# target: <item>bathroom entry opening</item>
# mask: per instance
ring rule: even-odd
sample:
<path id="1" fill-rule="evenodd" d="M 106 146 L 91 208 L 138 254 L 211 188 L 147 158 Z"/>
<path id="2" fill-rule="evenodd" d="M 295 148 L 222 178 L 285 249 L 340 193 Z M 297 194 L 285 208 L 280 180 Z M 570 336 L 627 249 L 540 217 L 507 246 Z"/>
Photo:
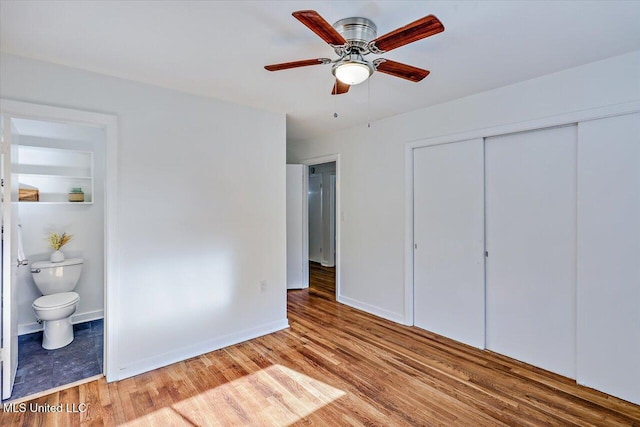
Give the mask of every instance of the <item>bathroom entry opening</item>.
<path id="1" fill-rule="evenodd" d="M 24 338 L 42 329 L 30 304 L 40 295 L 31 276 L 31 263 L 48 260 L 51 250 L 46 247 L 46 235 L 52 232 L 66 232 L 74 235 L 73 241 L 63 249 L 67 258 L 82 258 L 84 262 L 83 271 L 75 291 L 81 296 L 78 307 L 71 320 L 81 331 L 78 336 L 86 334 L 86 326 L 104 321 L 104 334 L 92 337 L 101 343 L 97 360 L 100 375 L 106 375 L 109 381 L 110 354 L 114 354 L 116 346 L 111 344 L 109 309 L 114 307 L 109 302 L 116 270 L 114 256 L 117 137 L 117 119 L 112 116 L 1 99 L 2 143 L 2 177 L 3 181 L 2 222 L 4 233 L 2 244 L 2 341 L 3 345 L 2 382 L 2 400 L 7 400 L 33 394 L 19 395 L 29 388 L 21 383 L 30 379 L 19 375 L 19 384 L 15 384 L 17 370 L 20 365 L 18 336 Z M 23 253 L 28 261 L 18 263 L 18 225 L 21 225 Z M 56 378 L 55 384 L 45 381 L 52 388 L 82 379 L 70 377 Z M 73 201 L 69 193 L 79 187 L 83 192 L 83 201 Z M 31 199 L 21 198 L 20 187 L 30 188 Z M 20 348 L 26 351 L 26 345 Z"/>
<path id="2" fill-rule="evenodd" d="M 341 301 L 341 232 L 343 220 L 340 199 L 341 179 L 339 154 L 332 154 L 327 156 L 315 157 L 299 162 L 308 168 L 308 178 L 305 204 L 308 206 L 306 234 L 307 247 L 310 262 L 316 262 L 324 267 L 335 267 L 335 296 L 337 301 Z M 323 187 L 313 190 L 314 180 L 316 180 L 315 184 Z M 315 215 L 310 211 L 315 209 Z M 316 193 L 314 202 L 314 190 Z"/>

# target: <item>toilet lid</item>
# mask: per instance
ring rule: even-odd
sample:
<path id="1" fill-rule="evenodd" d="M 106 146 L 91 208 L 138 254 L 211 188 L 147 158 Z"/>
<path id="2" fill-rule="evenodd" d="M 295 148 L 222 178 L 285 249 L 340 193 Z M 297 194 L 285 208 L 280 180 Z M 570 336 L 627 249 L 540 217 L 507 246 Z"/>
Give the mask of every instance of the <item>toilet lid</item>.
<path id="1" fill-rule="evenodd" d="M 56 309 L 66 307 L 74 304 L 79 301 L 79 295 L 75 292 L 63 292 L 44 296 L 40 297 L 34 301 L 33 308 L 42 309 Z"/>

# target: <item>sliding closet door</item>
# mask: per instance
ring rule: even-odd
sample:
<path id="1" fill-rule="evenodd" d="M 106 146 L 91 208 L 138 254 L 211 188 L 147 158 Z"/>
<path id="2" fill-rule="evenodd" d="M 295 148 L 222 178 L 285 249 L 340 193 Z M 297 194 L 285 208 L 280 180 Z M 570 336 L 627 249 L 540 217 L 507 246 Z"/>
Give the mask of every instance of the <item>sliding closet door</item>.
<path id="1" fill-rule="evenodd" d="M 480 348 L 484 348 L 484 178 L 483 139 L 466 141 L 422 148 L 414 150 L 414 324 L 419 327 Z"/>
<path id="2" fill-rule="evenodd" d="M 487 299 L 487 348 L 497 352 L 575 379 L 576 303 L 576 126 L 566 126 L 494 137 L 485 139 L 486 179 Z"/>
<path id="3" fill-rule="evenodd" d="M 577 381 L 640 405 L 640 273 L 640 113 L 579 123 L 578 168 L 578 335 Z"/>

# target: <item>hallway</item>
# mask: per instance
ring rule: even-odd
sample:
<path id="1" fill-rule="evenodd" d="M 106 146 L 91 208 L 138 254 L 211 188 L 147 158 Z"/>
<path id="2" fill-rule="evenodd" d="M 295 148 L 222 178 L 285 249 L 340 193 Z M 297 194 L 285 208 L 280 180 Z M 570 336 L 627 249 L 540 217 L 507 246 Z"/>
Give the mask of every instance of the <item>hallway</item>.
<path id="1" fill-rule="evenodd" d="M 309 262 L 309 291 L 314 293 L 318 296 L 327 299 L 331 301 L 335 301 L 336 287 L 336 267 L 323 267 L 321 264 L 313 262 Z"/>

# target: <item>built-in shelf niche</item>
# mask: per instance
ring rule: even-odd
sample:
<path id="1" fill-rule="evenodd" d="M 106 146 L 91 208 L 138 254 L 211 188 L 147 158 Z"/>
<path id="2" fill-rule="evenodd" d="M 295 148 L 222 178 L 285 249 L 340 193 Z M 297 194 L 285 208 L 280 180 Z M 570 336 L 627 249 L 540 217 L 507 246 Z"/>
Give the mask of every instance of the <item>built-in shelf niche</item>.
<path id="1" fill-rule="evenodd" d="M 85 151 L 24 145 L 19 145 L 16 169 L 21 187 L 36 187 L 39 191 L 39 201 L 22 201 L 19 203 L 40 204 L 93 204 L 93 152 Z M 84 202 L 69 202 L 68 194 L 72 188 L 81 188 L 84 193 Z"/>

